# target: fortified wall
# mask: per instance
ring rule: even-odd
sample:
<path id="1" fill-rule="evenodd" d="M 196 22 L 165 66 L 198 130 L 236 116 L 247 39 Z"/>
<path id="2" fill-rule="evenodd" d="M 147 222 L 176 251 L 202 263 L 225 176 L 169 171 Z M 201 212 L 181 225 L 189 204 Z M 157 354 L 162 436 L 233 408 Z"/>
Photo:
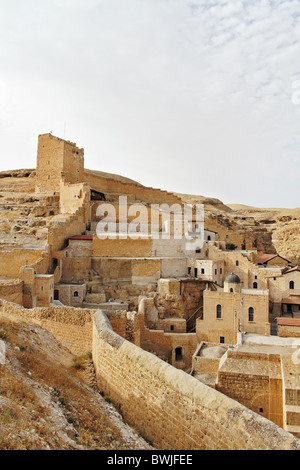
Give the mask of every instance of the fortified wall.
<path id="1" fill-rule="evenodd" d="M 125 420 L 134 427 L 157 448 L 174 450 L 178 449 L 211 450 L 247 449 L 300 450 L 300 441 L 277 425 L 256 414 L 237 402 L 217 391 L 205 385 L 190 375 L 170 365 L 138 346 L 142 340 L 139 327 L 139 315 L 135 315 L 131 312 L 110 312 L 110 319 L 101 311 L 69 307 L 40 307 L 29 309 L 1 300 L 1 310 L 24 321 L 29 321 L 48 330 L 77 356 L 91 349 L 99 390 L 109 396 L 121 412 Z"/>
<path id="2" fill-rule="evenodd" d="M 238 403 L 205 385 L 189 375 L 175 368 L 117 335 L 113 330 L 105 314 L 99 310 L 94 316 L 93 339 L 93 357 L 99 389 L 113 400 L 128 423 L 136 427 L 142 435 L 160 449 L 179 450 L 232 450 L 236 449 L 253 450 L 257 449 L 268 450 L 300 450 L 300 441 L 276 425 L 252 412 Z"/>

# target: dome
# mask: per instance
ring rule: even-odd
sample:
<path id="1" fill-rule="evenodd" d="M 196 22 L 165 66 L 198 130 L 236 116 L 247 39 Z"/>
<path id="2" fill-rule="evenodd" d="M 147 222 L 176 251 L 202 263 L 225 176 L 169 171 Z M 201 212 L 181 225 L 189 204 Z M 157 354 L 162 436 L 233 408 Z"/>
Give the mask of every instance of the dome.
<path id="1" fill-rule="evenodd" d="M 239 284 L 241 282 L 239 277 L 236 274 L 232 273 L 226 277 L 225 280 L 226 283 L 235 284 Z"/>

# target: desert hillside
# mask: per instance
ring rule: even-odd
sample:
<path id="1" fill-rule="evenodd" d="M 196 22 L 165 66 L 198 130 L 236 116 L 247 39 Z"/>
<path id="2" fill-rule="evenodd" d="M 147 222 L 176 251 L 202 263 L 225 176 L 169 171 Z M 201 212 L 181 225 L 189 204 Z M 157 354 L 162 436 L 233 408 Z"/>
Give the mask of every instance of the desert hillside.
<path id="1" fill-rule="evenodd" d="M 94 378 L 93 369 L 89 353 L 76 358 L 48 332 L 36 326 L 9 317 L 0 311 L 0 339 L 5 345 L 5 364 L 0 364 L 0 450 L 81 450 L 107 450 L 111 449 L 128 450 L 138 449 L 143 450 L 151 447 L 122 421 L 122 417 L 111 404 L 109 397 L 101 397 L 93 383 Z"/>
<path id="2" fill-rule="evenodd" d="M 230 205 L 229 207 L 237 214 L 240 216 L 253 217 L 258 224 L 270 233 L 271 233 L 273 246 L 280 255 L 290 260 L 296 264 L 300 264 L 300 207 L 294 209 L 276 208 L 260 208 L 238 205 Z"/>
<path id="3" fill-rule="evenodd" d="M 172 193 L 185 203 L 192 204 L 203 204 L 205 209 L 205 216 L 207 227 L 211 226 L 213 230 L 218 231 L 230 230 L 242 239 L 245 239 L 247 247 L 255 246 L 260 252 L 271 253 L 278 253 L 295 264 L 300 264 L 300 208 L 291 209 L 279 208 L 259 208 L 236 204 L 227 205 L 218 199 L 199 195 Z M 57 196 L 50 197 L 36 196 L 35 191 L 35 170 L 24 170 L 0 172 L 0 242 L 5 245 L 18 243 L 40 247 L 44 247 L 47 239 L 47 235 L 59 213 L 59 200 Z M 99 171 L 85 170 L 86 174 L 117 182 L 130 183 L 143 187 L 139 183 L 124 177 L 110 174 Z"/>
<path id="4" fill-rule="evenodd" d="M 295 209 L 279 208 L 260 208 L 237 204 L 231 204 L 227 205 L 218 199 L 195 195 L 177 194 L 183 202 L 191 204 L 203 204 L 205 209 L 205 217 L 208 222 L 211 218 L 216 219 L 221 226 L 225 226 L 247 240 L 255 240 L 258 250 L 268 253 L 276 252 L 282 256 L 288 259 L 295 264 L 300 264 L 300 207 Z"/>

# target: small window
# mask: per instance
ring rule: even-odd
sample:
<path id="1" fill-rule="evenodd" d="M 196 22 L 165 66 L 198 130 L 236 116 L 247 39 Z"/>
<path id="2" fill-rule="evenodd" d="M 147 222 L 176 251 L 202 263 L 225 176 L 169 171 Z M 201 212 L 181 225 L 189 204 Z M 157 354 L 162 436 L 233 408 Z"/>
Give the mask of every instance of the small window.
<path id="1" fill-rule="evenodd" d="M 207 240 L 210 241 L 211 241 L 211 237 L 212 236 L 208 235 Z"/>
<path id="2" fill-rule="evenodd" d="M 233 293 L 234 292 L 233 288 L 230 288 L 230 293 Z"/>
<path id="3" fill-rule="evenodd" d="M 276 277 L 272 278 L 274 279 L 275 282 L 277 278 Z"/>
<path id="4" fill-rule="evenodd" d="M 199 269 L 195 268 L 194 273 L 194 277 L 197 278 L 198 274 L 198 270 Z"/>
<path id="5" fill-rule="evenodd" d="M 201 248 L 199 247 L 196 248 L 196 253 L 201 253 Z"/>
<path id="6" fill-rule="evenodd" d="M 216 315 L 217 319 L 221 319 L 222 317 L 222 309 L 221 305 L 217 305 L 216 310 Z"/>
<path id="7" fill-rule="evenodd" d="M 220 275 L 222 275 L 223 271 L 221 267 L 220 270 Z"/>
<path id="8" fill-rule="evenodd" d="M 240 261 L 236 260 L 236 266 L 239 266 L 239 262 Z"/>
<path id="9" fill-rule="evenodd" d="M 255 275 L 254 279 L 257 280 L 257 275 Z"/>
<path id="10" fill-rule="evenodd" d="M 262 413 L 263 413 L 263 408 L 259 408 L 259 412 Z"/>
<path id="11" fill-rule="evenodd" d="M 178 361 L 182 361 L 183 356 L 182 355 L 182 349 L 183 348 L 179 347 L 175 349 L 175 360 Z"/>
<path id="12" fill-rule="evenodd" d="M 258 287 L 258 286 L 257 282 L 254 282 L 253 285 L 253 289 L 257 289 Z"/>
<path id="13" fill-rule="evenodd" d="M 174 331 L 174 325 L 170 325 L 170 331 Z"/>
<path id="14" fill-rule="evenodd" d="M 221 336 L 220 339 L 220 344 L 225 344 L 225 337 Z"/>
<path id="15" fill-rule="evenodd" d="M 192 274 L 191 273 L 191 267 L 188 267 L 188 275 Z"/>
<path id="16" fill-rule="evenodd" d="M 78 291 L 75 291 L 73 295 L 74 297 L 78 297 L 79 296 Z"/>
<path id="17" fill-rule="evenodd" d="M 201 270 L 201 274 L 205 274 L 205 269 L 202 268 Z"/>
<path id="18" fill-rule="evenodd" d="M 217 275 L 217 269 L 215 269 L 215 275 Z"/>
<path id="19" fill-rule="evenodd" d="M 290 289 L 293 290 L 295 285 L 294 282 L 295 281 L 290 281 L 289 286 Z"/>
<path id="20" fill-rule="evenodd" d="M 249 322 L 254 322 L 254 308 L 250 307 L 248 311 L 248 318 Z"/>

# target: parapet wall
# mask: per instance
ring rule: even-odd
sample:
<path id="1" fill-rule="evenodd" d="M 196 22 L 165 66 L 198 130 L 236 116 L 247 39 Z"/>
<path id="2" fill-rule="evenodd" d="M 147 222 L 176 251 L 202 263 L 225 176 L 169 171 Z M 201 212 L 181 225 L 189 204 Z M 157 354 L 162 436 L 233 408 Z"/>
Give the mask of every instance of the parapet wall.
<path id="1" fill-rule="evenodd" d="M 124 339 L 114 332 L 105 314 L 101 311 L 96 311 L 93 321 L 93 357 L 99 389 L 109 396 L 120 409 L 126 421 L 134 427 L 157 448 L 175 450 L 225 450 L 234 449 L 257 450 L 270 449 L 300 450 L 300 441 L 279 427 L 217 391 L 208 387 L 197 380 Z"/>
<path id="2" fill-rule="evenodd" d="M 5 300 L 0 298 L 0 310 L 9 315 L 16 316 L 21 320 L 25 321 L 29 321 L 51 332 L 55 338 L 59 341 L 74 354 L 81 354 L 92 349 L 93 323 L 93 316 L 97 310 L 94 309 L 70 307 L 66 306 L 25 308 L 20 305 Z M 111 311 L 109 314 L 110 321 L 114 329 L 120 336 L 125 337 L 138 344 L 140 340 L 138 328 L 140 322 L 135 312 L 119 311 Z"/>
<path id="3" fill-rule="evenodd" d="M 92 349 L 92 320 L 95 310 L 85 309 L 70 307 L 39 307 L 28 309 L 1 299 L 0 304 L 1 310 L 10 315 L 15 316 L 22 320 L 31 322 L 47 330 L 74 354 L 81 354 Z"/>

